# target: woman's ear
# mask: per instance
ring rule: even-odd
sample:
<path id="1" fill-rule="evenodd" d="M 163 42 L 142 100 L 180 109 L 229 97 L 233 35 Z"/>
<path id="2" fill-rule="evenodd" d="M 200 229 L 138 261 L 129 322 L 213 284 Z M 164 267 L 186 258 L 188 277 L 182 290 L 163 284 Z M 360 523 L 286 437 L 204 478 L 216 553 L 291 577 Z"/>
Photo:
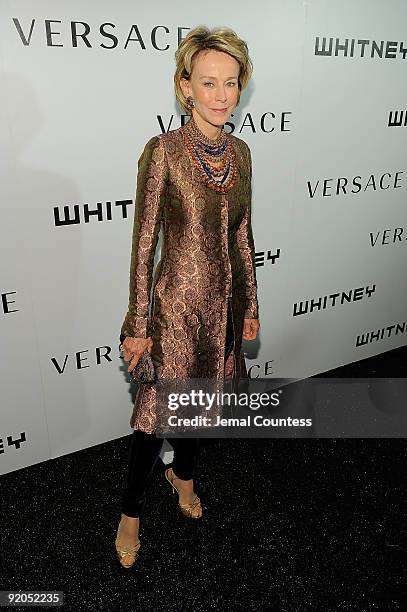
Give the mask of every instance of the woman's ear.
<path id="1" fill-rule="evenodd" d="M 190 85 L 188 79 L 184 78 L 181 78 L 180 81 L 180 86 L 183 93 L 186 99 L 190 94 Z"/>

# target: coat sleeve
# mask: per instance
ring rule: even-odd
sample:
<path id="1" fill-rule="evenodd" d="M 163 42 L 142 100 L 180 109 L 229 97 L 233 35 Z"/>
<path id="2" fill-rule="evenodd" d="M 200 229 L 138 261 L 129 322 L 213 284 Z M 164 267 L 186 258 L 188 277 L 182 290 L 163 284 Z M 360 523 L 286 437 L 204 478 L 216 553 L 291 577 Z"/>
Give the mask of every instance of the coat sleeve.
<path id="1" fill-rule="evenodd" d="M 138 168 L 131 253 L 128 309 L 121 330 L 120 337 L 121 341 L 126 336 L 148 338 L 148 325 L 154 257 L 160 229 L 163 210 L 165 200 L 168 169 L 164 144 L 160 136 L 154 136 L 147 143 L 141 156 L 138 161 Z"/>
<path id="2" fill-rule="evenodd" d="M 237 243 L 243 263 L 246 282 L 246 304 L 245 319 L 258 319 L 258 310 L 257 287 L 255 264 L 255 247 L 253 238 L 251 222 L 252 180 L 252 165 L 250 147 L 243 141 L 248 170 L 248 187 L 246 191 L 246 195 L 247 199 L 242 220 L 237 231 Z"/>

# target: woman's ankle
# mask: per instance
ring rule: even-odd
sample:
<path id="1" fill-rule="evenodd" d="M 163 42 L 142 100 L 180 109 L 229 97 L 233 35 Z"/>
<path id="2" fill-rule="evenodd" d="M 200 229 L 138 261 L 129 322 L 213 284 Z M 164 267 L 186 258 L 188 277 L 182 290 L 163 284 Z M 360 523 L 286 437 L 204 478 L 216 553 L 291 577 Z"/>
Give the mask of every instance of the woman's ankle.
<path id="1" fill-rule="evenodd" d="M 127 515 L 123 513 L 121 513 L 121 522 L 122 520 L 124 524 L 131 525 L 137 525 L 139 522 L 139 517 L 132 517 Z"/>

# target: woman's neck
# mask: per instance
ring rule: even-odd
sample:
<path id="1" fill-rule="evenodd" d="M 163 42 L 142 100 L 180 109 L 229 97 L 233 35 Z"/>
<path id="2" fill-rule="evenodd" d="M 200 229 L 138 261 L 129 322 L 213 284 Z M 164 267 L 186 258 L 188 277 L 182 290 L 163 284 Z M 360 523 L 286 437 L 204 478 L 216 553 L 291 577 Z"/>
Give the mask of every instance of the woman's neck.
<path id="1" fill-rule="evenodd" d="M 221 127 L 214 126 L 205 121 L 196 113 L 191 113 L 195 123 L 201 132 L 208 138 L 214 141 L 218 139 L 223 130 L 223 126 Z"/>

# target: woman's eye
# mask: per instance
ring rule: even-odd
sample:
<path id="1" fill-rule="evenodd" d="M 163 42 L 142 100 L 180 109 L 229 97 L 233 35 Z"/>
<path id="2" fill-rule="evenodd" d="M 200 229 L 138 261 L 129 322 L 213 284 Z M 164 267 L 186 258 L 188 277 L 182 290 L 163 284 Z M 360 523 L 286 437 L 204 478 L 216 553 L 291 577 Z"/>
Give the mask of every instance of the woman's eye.
<path id="1" fill-rule="evenodd" d="M 213 83 L 209 82 L 205 82 L 204 84 L 205 86 L 209 85 L 213 85 Z M 233 87 L 237 84 L 234 82 L 229 82 L 228 85 L 232 85 Z"/>

